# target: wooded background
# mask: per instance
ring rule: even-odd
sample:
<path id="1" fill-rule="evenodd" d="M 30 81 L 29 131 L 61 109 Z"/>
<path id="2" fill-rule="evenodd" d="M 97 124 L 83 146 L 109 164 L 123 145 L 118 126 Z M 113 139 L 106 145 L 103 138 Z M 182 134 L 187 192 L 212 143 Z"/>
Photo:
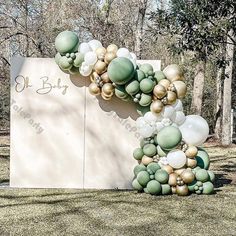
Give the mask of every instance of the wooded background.
<path id="1" fill-rule="evenodd" d="M 200 114 L 208 121 L 210 128 L 210 133 L 224 145 L 228 145 L 232 142 L 231 137 L 231 110 L 236 108 L 236 83 L 235 79 L 236 69 L 235 47 L 236 43 L 236 0 L 230 0 L 130 0 L 25 0 L 0 0 L 0 90 L 1 96 L 0 113 L 0 130 L 9 129 L 10 97 L 9 73 L 10 65 L 10 58 L 14 55 L 20 55 L 28 57 L 55 57 L 54 40 L 58 33 L 65 30 L 71 30 L 77 32 L 82 42 L 94 38 L 99 40 L 106 46 L 113 42 L 120 47 L 126 47 L 135 53 L 139 59 L 157 59 L 162 60 L 162 68 L 169 64 L 174 63 L 180 64 L 184 68 L 188 87 L 188 93 L 184 101 L 185 110 L 187 114 Z"/>

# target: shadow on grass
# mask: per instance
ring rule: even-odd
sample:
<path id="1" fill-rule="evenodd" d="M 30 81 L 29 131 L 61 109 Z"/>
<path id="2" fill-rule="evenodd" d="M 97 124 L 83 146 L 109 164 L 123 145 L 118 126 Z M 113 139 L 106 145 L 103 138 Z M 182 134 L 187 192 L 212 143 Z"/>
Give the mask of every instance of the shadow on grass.
<path id="1" fill-rule="evenodd" d="M 223 174 L 215 174 L 216 179 L 214 184 L 215 188 L 219 188 L 225 186 L 225 185 L 229 185 L 232 181 L 233 180 L 227 177 Z"/>

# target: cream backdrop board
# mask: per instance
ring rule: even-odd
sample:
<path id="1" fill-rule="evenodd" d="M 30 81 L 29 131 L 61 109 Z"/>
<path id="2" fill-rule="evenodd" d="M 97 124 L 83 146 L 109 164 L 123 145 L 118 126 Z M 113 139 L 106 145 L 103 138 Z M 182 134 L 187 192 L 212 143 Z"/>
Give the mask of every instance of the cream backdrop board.
<path id="1" fill-rule="evenodd" d="M 135 121 L 138 117 L 134 105 L 122 101 L 115 97 L 110 101 L 105 101 L 100 98 L 90 95 L 88 91 L 89 78 L 81 78 L 63 73 L 51 58 L 33 58 L 13 57 L 11 71 L 11 137 L 10 170 L 10 187 L 39 188 L 65 188 L 130 189 L 133 176 L 133 168 L 137 162 L 132 158 L 133 149 L 139 145 L 139 137 L 135 127 Z M 156 71 L 160 69 L 160 61 L 138 61 L 142 63 L 147 62 L 153 65 Z"/>

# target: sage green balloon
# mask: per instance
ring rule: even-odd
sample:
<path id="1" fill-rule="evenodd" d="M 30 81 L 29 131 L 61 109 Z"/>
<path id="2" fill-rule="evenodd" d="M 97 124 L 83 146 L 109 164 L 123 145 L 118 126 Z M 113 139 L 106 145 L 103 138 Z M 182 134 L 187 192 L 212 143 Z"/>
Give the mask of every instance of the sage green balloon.
<path id="1" fill-rule="evenodd" d="M 147 194 L 151 194 L 149 193 L 147 188 L 144 188 L 144 192 Z"/>
<path id="2" fill-rule="evenodd" d="M 136 148 L 133 153 L 133 157 L 137 160 L 141 160 L 144 155 L 142 148 Z"/>
<path id="3" fill-rule="evenodd" d="M 162 192 L 161 190 L 162 194 L 163 195 L 167 195 L 171 193 L 171 186 L 168 184 L 162 184 L 161 187 Z"/>
<path id="4" fill-rule="evenodd" d="M 195 175 L 197 180 L 202 181 L 200 182 L 205 182 L 209 180 L 209 176 L 207 170 L 203 169 L 198 170 L 196 171 L 196 175 Z"/>
<path id="5" fill-rule="evenodd" d="M 150 111 L 150 106 L 148 106 L 144 107 L 138 104 L 137 105 L 136 109 L 138 114 L 142 116 L 143 116 L 148 112 Z"/>
<path id="6" fill-rule="evenodd" d="M 145 187 L 150 180 L 150 177 L 148 172 L 146 171 L 140 171 L 137 176 L 137 179 L 138 183 L 144 187 Z"/>
<path id="7" fill-rule="evenodd" d="M 132 183 L 132 185 L 134 189 L 139 191 L 143 190 L 143 188 L 139 183 L 137 180 L 138 179 L 134 179 Z"/>
<path id="8" fill-rule="evenodd" d="M 70 74 L 74 75 L 78 74 L 76 75 L 80 75 L 80 72 L 78 67 L 74 67 L 74 66 L 70 69 L 69 70 Z"/>
<path id="9" fill-rule="evenodd" d="M 133 64 L 129 59 L 123 57 L 119 57 L 114 59 L 110 62 L 110 63 L 108 67 L 108 75 L 111 81 L 115 83 L 116 84 L 121 85 L 125 84 L 133 78 L 135 72 Z"/>
<path id="10" fill-rule="evenodd" d="M 157 154 L 161 157 L 166 157 L 168 153 L 168 151 L 164 150 L 158 145 L 157 148 Z"/>
<path id="11" fill-rule="evenodd" d="M 153 144 L 147 144 L 143 147 L 143 151 L 144 155 L 148 156 L 149 157 L 154 157 L 152 156 L 156 155 L 157 149 L 156 151 L 156 146 Z"/>
<path id="12" fill-rule="evenodd" d="M 214 193 L 214 187 L 212 183 L 210 182 L 207 182 L 203 183 L 203 192 L 201 193 L 206 194 L 210 194 Z"/>
<path id="13" fill-rule="evenodd" d="M 195 179 L 192 183 L 188 184 L 188 188 L 190 192 L 194 192 L 196 190 L 194 189 L 197 183 L 197 182 Z"/>
<path id="14" fill-rule="evenodd" d="M 139 105 L 144 106 L 149 106 L 151 104 L 152 100 L 152 96 L 147 94 L 142 93 L 141 96 L 141 98 L 139 102 Z"/>
<path id="15" fill-rule="evenodd" d="M 163 128 L 158 132 L 157 137 L 157 142 L 160 147 L 165 150 L 170 150 L 174 148 L 180 143 L 182 139 L 182 135 L 180 131 L 177 127 L 169 126 Z"/>
<path id="16" fill-rule="evenodd" d="M 154 77 L 157 83 L 164 79 L 166 79 L 166 78 L 163 72 L 161 71 L 156 71 Z"/>
<path id="17" fill-rule="evenodd" d="M 202 148 L 198 148 L 198 152 L 196 156 L 197 166 L 198 166 L 204 169 L 209 169 L 210 163 L 210 159 L 208 153 L 203 149 Z"/>
<path id="18" fill-rule="evenodd" d="M 137 80 L 134 80 L 130 82 L 126 85 L 125 89 L 128 94 L 133 95 L 134 95 L 139 92 L 140 88 L 139 83 Z"/>
<path id="19" fill-rule="evenodd" d="M 66 70 L 67 70 L 71 69 L 73 65 L 69 62 L 68 58 L 64 56 L 62 56 L 59 61 L 59 65 L 61 69 Z"/>
<path id="20" fill-rule="evenodd" d="M 123 86 L 116 86 L 115 91 L 115 95 L 119 98 L 124 99 L 122 98 L 127 98 L 128 96 L 127 92 L 125 91 L 125 87 Z"/>
<path id="21" fill-rule="evenodd" d="M 153 81 L 150 79 L 143 79 L 140 83 L 140 90 L 145 93 L 148 93 L 152 92 L 155 85 Z"/>
<path id="22" fill-rule="evenodd" d="M 155 179 L 162 184 L 164 184 L 168 182 L 169 178 L 169 174 L 164 170 L 160 169 L 161 170 L 157 170 L 155 174 Z"/>
<path id="23" fill-rule="evenodd" d="M 147 63 L 143 64 L 138 68 L 141 70 L 146 74 L 144 75 L 148 75 L 150 73 L 148 72 L 153 72 L 153 68 L 152 65 L 151 65 Z"/>
<path id="24" fill-rule="evenodd" d="M 157 170 L 161 169 L 160 165 L 158 163 L 152 162 L 153 163 L 149 163 L 147 166 L 147 171 L 150 171 L 155 174 Z"/>
<path id="25" fill-rule="evenodd" d="M 147 183 L 147 187 L 148 193 L 153 194 L 151 195 L 156 195 L 161 193 L 161 185 L 158 181 L 154 180 L 152 180 Z"/>
<path id="26" fill-rule="evenodd" d="M 135 166 L 133 171 L 135 176 L 137 176 L 139 172 L 144 171 L 146 170 L 146 166 L 142 164 L 138 164 L 140 165 Z"/>
<path id="27" fill-rule="evenodd" d="M 209 171 L 208 169 L 208 174 L 211 182 L 214 182 L 215 180 L 215 173 L 214 175 L 213 171 Z"/>
<path id="28" fill-rule="evenodd" d="M 73 65 L 76 67 L 80 67 L 84 60 L 84 55 L 81 53 L 76 53 L 76 57 L 74 61 L 73 60 Z"/>
<path id="29" fill-rule="evenodd" d="M 64 31 L 60 33 L 59 33 L 55 40 L 55 45 L 56 49 L 59 53 L 66 54 L 64 53 L 69 53 L 77 51 L 79 42 L 79 38 L 78 37 L 74 32 L 68 31 Z"/>
<path id="30" fill-rule="evenodd" d="M 139 81 L 139 82 L 143 80 L 145 77 L 145 73 L 141 70 L 136 70 L 135 76 L 135 80 Z"/>
<path id="31" fill-rule="evenodd" d="M 62 56 L 61 56 L 59 52 L 55 55 L 55 61 L 59 66 L 59 62 Z"/>

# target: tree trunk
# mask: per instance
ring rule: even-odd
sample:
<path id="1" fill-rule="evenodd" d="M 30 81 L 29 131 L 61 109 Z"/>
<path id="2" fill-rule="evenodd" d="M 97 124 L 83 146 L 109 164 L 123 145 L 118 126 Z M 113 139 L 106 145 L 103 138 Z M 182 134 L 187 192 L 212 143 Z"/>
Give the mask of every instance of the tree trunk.
<path id="1" fill-rule="evenodd" d="M 234 47 L 232 39 L 233 37 L 233 31 L 232 29 L 229 33 L 230 38 L 229 36 L 227 39 L 226 54 L 226 60 L 230 62 L 226 65 L 225 72 L 225 76 L 223 84 L 223 108 L 222 127 L 222 145 L 230 145 L 231 143 L 231 99 L 232 93 L 231 89 L 232 83 L 233 65 Z"/>
<path id="2" fill-rule="evenodd" d="M 145 17 L 146 12 L 147 8 L 147 4 L 148 0 L 140 0 L 138 4 L 139 4 L 138 14 L 137 25 L 136 31 L 135 50 L 136 55 L 138 59 L 141 59 L 142 53 L 142 49 L 143 33 L 143 29 Z"/>
<path id="3" fill-rule="evenodd" d="M 191 110 L 194 114 L 201 115 L 202 107 L 202 102 L 204 85 L 205 73 L 206 62 L 202 60 L 197 64 L 196 69 L 196 73 L 194 79 L 194 83 L 192 97 Z"/>

